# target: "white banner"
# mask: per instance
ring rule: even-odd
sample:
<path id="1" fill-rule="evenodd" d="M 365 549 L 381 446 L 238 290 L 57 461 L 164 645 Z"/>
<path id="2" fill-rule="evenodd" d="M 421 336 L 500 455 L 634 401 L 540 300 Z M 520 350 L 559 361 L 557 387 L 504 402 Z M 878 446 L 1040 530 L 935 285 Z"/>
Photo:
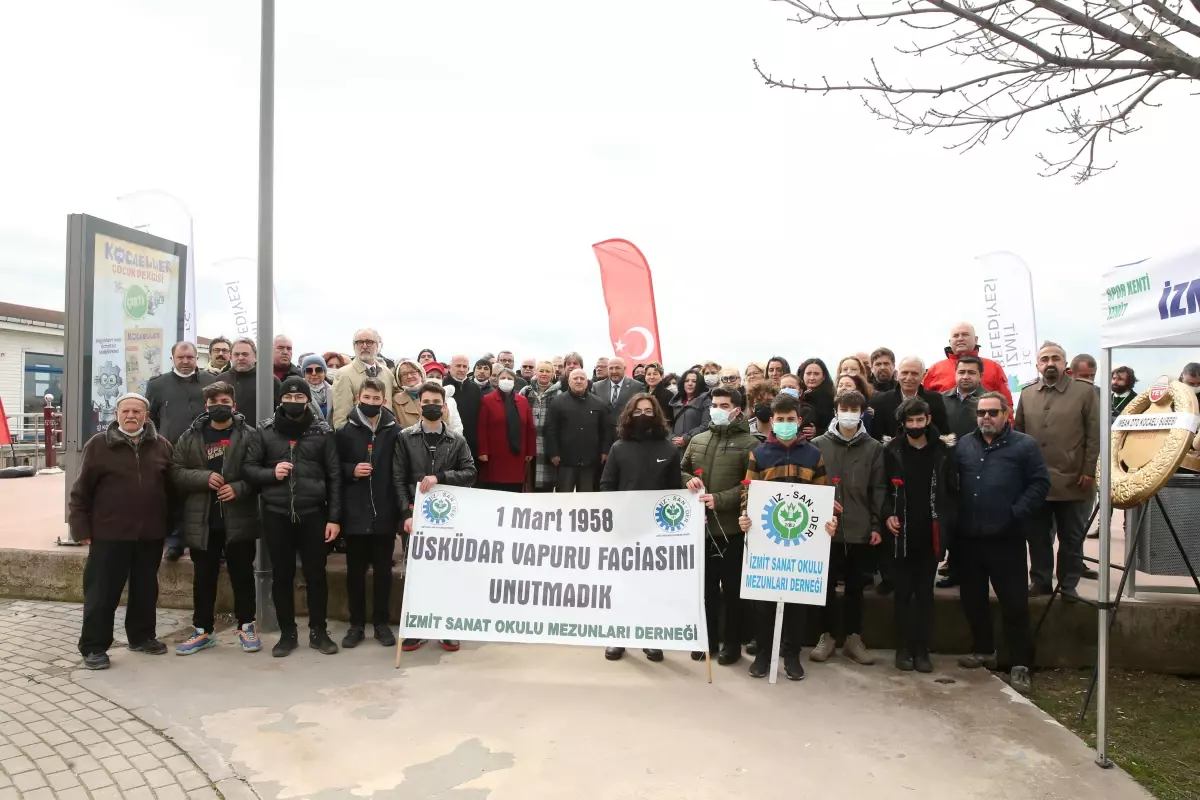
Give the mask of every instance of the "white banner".
<path id="1" fill-rule="evenodd" d="M 1102 300 L 1101 347 L 1111 348 L 1153 343 L 1159 346 L 1195 346 L 1200 343 L 1200 247 L 1174 256 L 1150 259 L 1110 270 L 1104 274 Z"/>
<path id="2" fill-rule="evenodd" d="M 703 599 L 704 513 L 697 495 L 687 491 L 520 494 L 439 485 L 428 494 L 418 493 L 414 505 L 414 530 L 409 542 L 400 631 L 403 638 L 415 638 L 632 647 L 705 652 L 708 648 Z"/>
<path id="3" fill-rule="evenodd" d="M 1188 413 L 1166 413 L 1162 414 L 1122 415 L 1115 418 L 1112 423 L 1112 431 L 1135 431 L 1180 429 L 1196 432 L 1200 427 L 1200 416 Z"/>
<path id="4" fill-rule="evenodd" d="M 825 606 L 831 538 L 824 529 L 825 522 L 832 517 L 835 491 L 833 486 L 752 481 L 749 486 L 747 513 L 753 523 L 747 537 L 740 597 L 746 599 Z"/>
<path id="5" fill-rule="evenodd" d="M 1019 392 L 1019 387 L 1037 378 L 1036 361 L 1038 346 L 1031 277 L 1028 267 L 1022 259 L 1010 252 L 996 252 L 977 257 L 982 285 L 981 299 L 985 328 L 977 331 L 980 344 L 980 355 L 998 362 L 1004 370 L 1009 382 L 1009 388 L 1015 399 Z"/>

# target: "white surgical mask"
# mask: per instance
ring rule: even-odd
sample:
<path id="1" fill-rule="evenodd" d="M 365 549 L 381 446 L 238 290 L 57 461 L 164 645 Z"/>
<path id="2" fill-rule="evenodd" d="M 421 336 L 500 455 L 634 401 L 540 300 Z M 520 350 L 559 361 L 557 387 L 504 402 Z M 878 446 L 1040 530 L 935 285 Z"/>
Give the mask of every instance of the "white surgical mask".
<path id="1" fill-rule="evenodd" d="M 1198 387 L 1193 387 L 1193 389 L 1196 395 L 1200 396 L 1200 386 L 1196 386 Z"/>
<path id="2" fill-rule="evenodd" d="M 795 398 L 799 398 L 799 392 L 797 389 L 790 387 L 786 387 L 781 389 L 781 393 L 788 394 Z"/>
<path id="3" fill-rule="evenodd" d="M 719 375 L 715 374 L 708 374 L 704 376 L 704 380 L 705 384 L 709 387 L 715 387 L 719 382 Z"/>
<path id="4" fill-rule="evenodd" d="M 118 426 L 119 431 L 124 435 L 131 439 L 138 438 L 142 434 L 144 430 L 144 426 L 139 428 L 132 432 L 127 431 L 122 427 Z"/>
<path id="5" fill-rule="evenodd" d="M 442 385 L 442 379 L 438 377 L 427 377 L 426 382 L 430 383 L 434 383 L 438 385 Z"/>
<path id="6" fill-rule="evenodd" d="M 710 411 L 710 419 L 712 423 L 717 426 L 724 426 L 729 424 L 730 420 L 730 411 L 714 407 Z"/>
<path id="7" fill-rule="evenodd" d="M 500 379 L 498 382 L 498 386 L 501 391 L 507 393 L 511 392 L 513 390 L 515 383 L 513 379 Z"/>
<path id="8" fill-rule="evenodd" d="M 844 412 L 838 411 L 837 416 L 839 425 L 846 428 L 857 427 L 861 419 L 859 412 L 850 411 Z"/>
<path id="9" fill-rule="evenodd" d="M 678 386 L 675 384 L 670 384 L 666 387 L 668 392 L 673 395 L 677 394 L 678 390 Z"/>

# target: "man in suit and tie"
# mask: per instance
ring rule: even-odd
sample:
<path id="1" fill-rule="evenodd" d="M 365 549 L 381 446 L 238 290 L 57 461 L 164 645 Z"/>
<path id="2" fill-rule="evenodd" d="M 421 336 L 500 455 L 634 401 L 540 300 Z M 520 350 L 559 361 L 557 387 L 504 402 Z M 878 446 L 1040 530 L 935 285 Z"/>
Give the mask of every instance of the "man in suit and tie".
<path id="1" fill-rule="evenodd" d="M 610 431 L 615 429 L 621 413 L 633 395 L 647 391 L 646 386 L 642 383 L 626 376 L 626 368 L 624 360 L 618 356 L 608 360 L 608 380 L 595 381 L 592 390 L 605 405 L 608 410 L 608 418 Z"/>

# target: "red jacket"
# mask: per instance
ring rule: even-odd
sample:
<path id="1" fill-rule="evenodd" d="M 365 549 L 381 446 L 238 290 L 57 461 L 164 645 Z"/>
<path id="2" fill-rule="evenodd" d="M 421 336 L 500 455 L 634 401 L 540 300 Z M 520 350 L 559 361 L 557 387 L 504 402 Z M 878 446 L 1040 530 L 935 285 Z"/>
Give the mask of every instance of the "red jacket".
<path id="1" fill-rule="evenodd" d="M 947 358 L 936 363 L 928 369 L 923 384 L 926 389 L 943 393 L 956 387 L 956 370 L 958 358 L 948 346 L 945 350 Z M 1013 406 L 1012 397 L 1005 372 L 999 363 L 987 358 L 981 357 L 983 365 L 982 385 L 985 391 L 998 391 L 1005 397 L 1009 408 Z M 979 356 L 978 349 L 969 352 L 970 355 Z"/>
<path id="2" fill-rule="evenodd" d="M 478 426 L 478 457 L 488 457 L 487 462 L 478 462 L 480 482 L 516 484 L 524 483 L 526 472 L 526 458 L 535 456 L 537 437 L 530 405 L 525 397 L 515 394 L 515 401 L 520 420 L 521 434 L 521 453 L 514 455 L 511 451 L 507 437 L 506 412 L 503 393 L 497 390 L 485 396 L 481 403 Z"/>

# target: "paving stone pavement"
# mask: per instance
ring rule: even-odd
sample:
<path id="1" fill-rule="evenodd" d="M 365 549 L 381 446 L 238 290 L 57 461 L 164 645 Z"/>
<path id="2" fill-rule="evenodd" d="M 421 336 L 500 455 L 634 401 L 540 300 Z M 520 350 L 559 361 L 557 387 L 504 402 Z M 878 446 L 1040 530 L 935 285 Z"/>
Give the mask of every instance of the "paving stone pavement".
<path id="1" fill-rule="evenodd" d="M 82 605 L 0 599 L 0 800 L 116 800 L 215 800 L 220 797 L 208 775 L 171 739 L 121 707 L 93 693 L 79 677 L 85 676 L 76 645 L 81 625 Z M 188 613 L 159 609 L 156 629 L 160 639 L 190 625 Z M 118 610 L 112 654 L 127 644 L 124 638 L 124 606 Z M 127 657 L 155 658 L 130 652 Z"/>

